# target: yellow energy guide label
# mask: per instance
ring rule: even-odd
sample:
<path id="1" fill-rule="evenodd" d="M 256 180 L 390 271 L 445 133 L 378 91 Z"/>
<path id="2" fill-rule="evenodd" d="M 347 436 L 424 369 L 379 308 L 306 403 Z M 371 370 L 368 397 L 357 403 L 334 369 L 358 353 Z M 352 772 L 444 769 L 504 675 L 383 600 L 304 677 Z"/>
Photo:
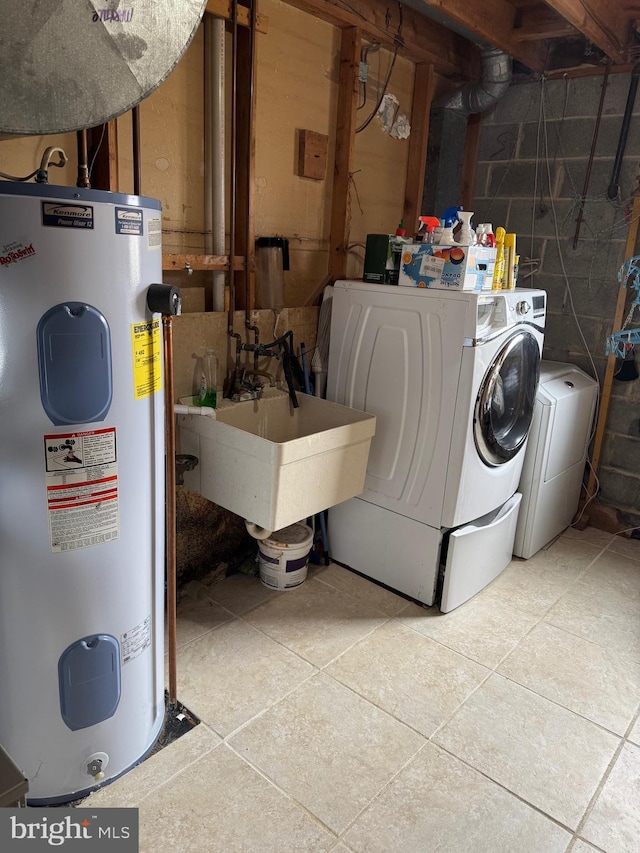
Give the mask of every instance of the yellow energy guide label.
<path id="1" fill-rule="evenodd" d="M 161 389 L 161 343 L 160 318 L 151 321 L 131 324 L 134 383 L 134 393 L 135 399 L 142 399 Z"/>

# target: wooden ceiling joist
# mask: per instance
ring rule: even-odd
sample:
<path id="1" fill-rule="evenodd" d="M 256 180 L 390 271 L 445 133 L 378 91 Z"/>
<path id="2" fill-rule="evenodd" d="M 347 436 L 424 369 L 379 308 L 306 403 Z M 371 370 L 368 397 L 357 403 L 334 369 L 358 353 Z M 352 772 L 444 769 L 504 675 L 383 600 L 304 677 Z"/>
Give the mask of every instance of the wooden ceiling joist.
<path id="1" fill-rule="evenodd" d="M 477 51 L 470 52 L 468 40 L 406 6 L 399 10 L 399 4 L 390 4 L 384 0 L 349 0 L 345 4 L 339 0 L 285 0 L 290 4 L 338 27 L 358 27 L 365 39 L 378 42 L 388 49 L 398 44 L 400 53 L 417 62 L 432 63 L 438 73 L 449 78 L 462 77 L 468 79 L 474 79 L 479 71 Z"/>
<path id="2" fill-rule="evenodd" d="M 631 27 L 631 19 L 618 0 L 546 0 L 547 4 L 584 36 L 600 48 L 611 60 L 614 64 L 623 64 L 628 61 L 627 52 Z"/>

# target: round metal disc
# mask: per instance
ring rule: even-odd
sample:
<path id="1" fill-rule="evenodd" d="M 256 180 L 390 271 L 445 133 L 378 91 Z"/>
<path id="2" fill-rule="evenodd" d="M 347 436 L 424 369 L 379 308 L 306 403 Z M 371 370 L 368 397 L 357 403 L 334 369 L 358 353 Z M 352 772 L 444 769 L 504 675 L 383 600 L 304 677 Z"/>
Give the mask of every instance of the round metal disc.
<path id="1" fill-rule="evenodd" d="M 98 125 L 125 112 L 151 93 L 171 72 L 184 53 L 196 31 L 206 5 L 206 0 L 20 0 L 0 0 L 0 133 L 19 135 L 52 134 Z"/>

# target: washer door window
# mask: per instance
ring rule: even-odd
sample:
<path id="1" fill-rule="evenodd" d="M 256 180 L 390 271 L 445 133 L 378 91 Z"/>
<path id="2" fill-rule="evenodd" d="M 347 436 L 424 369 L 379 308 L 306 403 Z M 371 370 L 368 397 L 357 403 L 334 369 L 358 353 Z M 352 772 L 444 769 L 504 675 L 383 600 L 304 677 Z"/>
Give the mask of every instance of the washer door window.
<path id="1" fill-rule="evenodd" d="M 516 455 L 526 440 L 532 420 L 540 368 L 539 346 L 534 336 L 529 331 L 520 331 L 507 340 L 484 377 L 477 399 L 474 418 L 474 437 L 477 449 L 483 462 L 490 466 L 498 466 L 507 462 Z"/>

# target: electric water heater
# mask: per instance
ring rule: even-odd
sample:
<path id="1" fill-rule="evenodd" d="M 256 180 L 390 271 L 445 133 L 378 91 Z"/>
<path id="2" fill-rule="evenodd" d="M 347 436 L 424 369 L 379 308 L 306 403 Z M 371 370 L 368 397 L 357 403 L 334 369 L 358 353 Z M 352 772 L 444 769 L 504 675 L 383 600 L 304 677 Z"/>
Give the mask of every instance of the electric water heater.
<path id="1" fill-rule="evenodd" d="M 162 388 L 162 332 L 160 315 L 150 313 L 146 301 L 149 285 L 162 281 L 160 202 L 135 196 L 49 185 L 0 182 L 0 688 L 1 692 L 0 741 L 29 780 L 30 804 L 65 802 L 119 776 L 147 754 L 161 730 L 164 711 L 164 410 Z"/>

